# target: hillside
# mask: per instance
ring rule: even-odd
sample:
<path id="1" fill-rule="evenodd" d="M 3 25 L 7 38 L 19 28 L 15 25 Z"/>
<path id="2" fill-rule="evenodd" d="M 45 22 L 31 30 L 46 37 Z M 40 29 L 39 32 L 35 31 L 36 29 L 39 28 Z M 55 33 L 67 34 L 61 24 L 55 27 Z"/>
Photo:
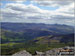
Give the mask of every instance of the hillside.
<path id="1" fill-rule="evenodd" d="M 30 23 L 1 23 L 1 39 L 0 37 L 1 42 L 0 47 L 3 47 L 1 48 L 2 52 L 1 54 L 10 55 L 14 53 L 22 50 L 26 50 L 32 54 L 34 54 L 36 50 L 39 51 L 46 51 L 51 49 L 56 48 L 67 46 L 73 46 L 74 45 L 73 41 L 74 43 L 74 28 L 71 26 L 66 25 L 54 24 L 44 24 L 38 23 L 40 24 Z"/>
<path id="2" fill-rule="evenodd" d="M 54 36 L 58 39 L 59 38 L 55 36 L 60 35 L 65 35 L 73 33 L 74 31 L 73 32 L 74 28 L 71 26 L 66 25 L 52 24 L 44 24 L 38 23 L 40 24 L 30 23 L 32 24 L 28 23 L 1 23 L 1 33 L 2 31 L 1 36 L 2 34 L 1 39 L 2 40 L 1 43 L 6 43 L 13 42 L 18 43 L 22 42 L 26 42 L 33 39 L 43 36 L 53 35 Z M 46 38 L 47 38 L 47 37 L 46 36 Z"/>
<path id="3" fill-rule="evenodd" d="M 33 42 L 41 44 L 46 44 L 59 43 L 70 43 L 68 42 L 73 43 L 74 41 L 74 34 L 69 34 L 67 35 L 61 35 L 57 36 L 53 35 L 46 36 L 38 37 L 37 38 L 33 40 Z"/>

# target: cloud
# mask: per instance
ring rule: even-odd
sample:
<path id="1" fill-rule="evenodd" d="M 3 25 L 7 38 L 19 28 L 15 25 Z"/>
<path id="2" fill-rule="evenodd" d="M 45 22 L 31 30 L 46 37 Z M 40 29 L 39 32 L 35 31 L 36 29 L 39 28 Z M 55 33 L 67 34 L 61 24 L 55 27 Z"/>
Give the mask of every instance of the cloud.
<path id="1" fill-rule="evenodd" d="M 14 19 L 17 19 L 19 22 L 19 19 L 29 19 L 27 18 L 31 19 L 33 18 L 34 19 L 36 18 L 39 19 L 38 14 L 39 15 L 40 15 L 42 10 L 39 8 L 35 6 L 34 6 L 31 4 L 27 6 L 23 4 L 18 4 L 17 2 L 14 6 L 14 3 L 9 3 L 11 4 L 8 4 L 4 7 L 6 8 L 1 9 L 1 13 L 3 18 L 3 21 L 7 20 L 6 21 L 8 20 L 11 21 Z M 37 18 L 37 17 L 38 17 L 38 18 Z"/>
<path id="2" fill-rule="evenodd" d="M 41 6 L 45 6 L 50 7 L 50 6 L 54 7 L 59 6 L 59 7 L 63 6 L 68 5 L 73 2 L 75 1 L 67 1 L 61 0 L 63 1 L 55 0 L 51 1 L 53 0 L 46 0 L 48 1 L 44 0 L 43 1 L 41 0 L 34 0 L 36 1 L 31 1 L 32 3 L 36 3 L 40 5 Z"/>
<path id="3" fill-rule="evenodd" d="M 3 1 L 27 1 L 25 0 L 0 0 Z"/>
<path id="4" fill-rule="evenodd" d="M 10 3 L 12 4 L 7 4 L 6 7 L 7 8 L 11 9 L 15 11 L 19 11 L 27 13 L 25 12 L 29 13 L 27 12 L 32 13 L 37 13 L 43 11 L 41 9 L 31 4 L 29 5 L 21 4 L 15 3 L 17 4 Z"/>
<path id="5" fill-rule="evenodd" d="M 57 11 L 70 14 L 74 14 L 74 2 L 70 3 L 70 4 L 65 6 L 58 9 Z"/>
<path id="6" fill-rule="evenodd" d="M 2 4 L 4 3 L 0 3 L 0 6 L 4 5 Z"/>
<path id="7" fill-rule="evenodd" d="M 73 22 L 74 18 L 74 2 L 62 2 L 54 1 L 52 2 L 53 1 L 49 2 L 51 4 L 48 4 L 52 6 L 53 7 L 59 6 L 58 7 L 60 8 L 53 10 L 48 10 L 42 9 L 39 7 L 35 5 L 31 2 L 31 4 L 27 5 L 23 3 L 8 3 L 3 7 L 5 8 L 1 8 L 1 12 L 2 16 L 1 15 L 2 19 L 2 22 L 23 22 L 28 23 L 26 22 L 31 23 L 44 23 L 49 24 L 56 23 L 69 24 L 70 22 L 71 25 L 75 23 L 71 23 L 70 21 L 72 20 Z M 44 4 L 46 3 L 43 2 L 43 5 L 44 3 L 43 8 L 44 6 L 44 5 L 46 6 L 49 6 L 47 5 Z M 42 4 L 41 2 L 41 4 L 38 5 L 41 5 Z"/>

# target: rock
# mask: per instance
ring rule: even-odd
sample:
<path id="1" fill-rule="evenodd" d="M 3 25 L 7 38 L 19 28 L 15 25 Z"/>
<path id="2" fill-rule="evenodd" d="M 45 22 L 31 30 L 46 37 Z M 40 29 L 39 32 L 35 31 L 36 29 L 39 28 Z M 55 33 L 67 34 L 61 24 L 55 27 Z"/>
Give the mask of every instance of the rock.
<path id="1" fill-rule="evenodd" d="M 13 56 L 32 56 L 30 53 L 25 50 L 18 52 L 12 55 Z"/>

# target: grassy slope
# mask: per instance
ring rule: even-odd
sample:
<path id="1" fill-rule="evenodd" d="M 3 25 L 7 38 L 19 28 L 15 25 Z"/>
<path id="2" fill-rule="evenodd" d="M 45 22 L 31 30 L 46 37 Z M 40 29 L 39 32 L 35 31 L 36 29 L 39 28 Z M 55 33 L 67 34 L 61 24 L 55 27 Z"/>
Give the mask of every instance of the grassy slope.
<path id="1" fill-rule="evenodd" d="M 1 48 L 2 46 L 1 50 L 2 48 L 2 53 L 0 54 L 8 54 L 6 55 L 10 54 L 10 55 L 18 51 L 24 50 L 24 49 L 31 53 L 32 54 L 36 53 L 34 52 L 37 51 L 46 51 L 54 48 L 58 48 L 70 45 L 73 45 L 73 42 L 68 43 L 70 42 L 66 43 L 62 42 L 61 44 L 60 39 L 63 38 L 63 36 L 59 36 L 57 40 L 56 37 L 52 36 L 54 35 L 48 35 L 50 36 L 45 36 L 39 37 L 30 41 L 26 43 L 12 43 L 0 44 Z"/>

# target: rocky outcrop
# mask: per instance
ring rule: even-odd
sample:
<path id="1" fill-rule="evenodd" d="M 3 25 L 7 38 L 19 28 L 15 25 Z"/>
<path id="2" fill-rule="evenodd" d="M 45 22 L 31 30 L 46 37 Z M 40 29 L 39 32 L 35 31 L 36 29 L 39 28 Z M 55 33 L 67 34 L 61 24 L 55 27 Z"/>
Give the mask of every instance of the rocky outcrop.
<path id="1" fill-rule="evenodd" d="M 12 55 L 13 56 L 32 56 L 30 53 L 25 50 L 18 52 Z"/>
<path id="2" fill-rule="evenodd" d="M 65 55 L 65 56 L 69 55 L 74 56 L 74 47 L 65 47 L 63 48 L 54 48 L 54 49 L 43 52 L 37 52 L 39 51 L 34 52 L 37 53 L 35 55 L 31 55 L 30 53 L 25 50 L 18 52 L 12 55 L 13 56 L 61 56 Z M 65 51 L 65 52 L 64 53 L 64 51 Z"/>

